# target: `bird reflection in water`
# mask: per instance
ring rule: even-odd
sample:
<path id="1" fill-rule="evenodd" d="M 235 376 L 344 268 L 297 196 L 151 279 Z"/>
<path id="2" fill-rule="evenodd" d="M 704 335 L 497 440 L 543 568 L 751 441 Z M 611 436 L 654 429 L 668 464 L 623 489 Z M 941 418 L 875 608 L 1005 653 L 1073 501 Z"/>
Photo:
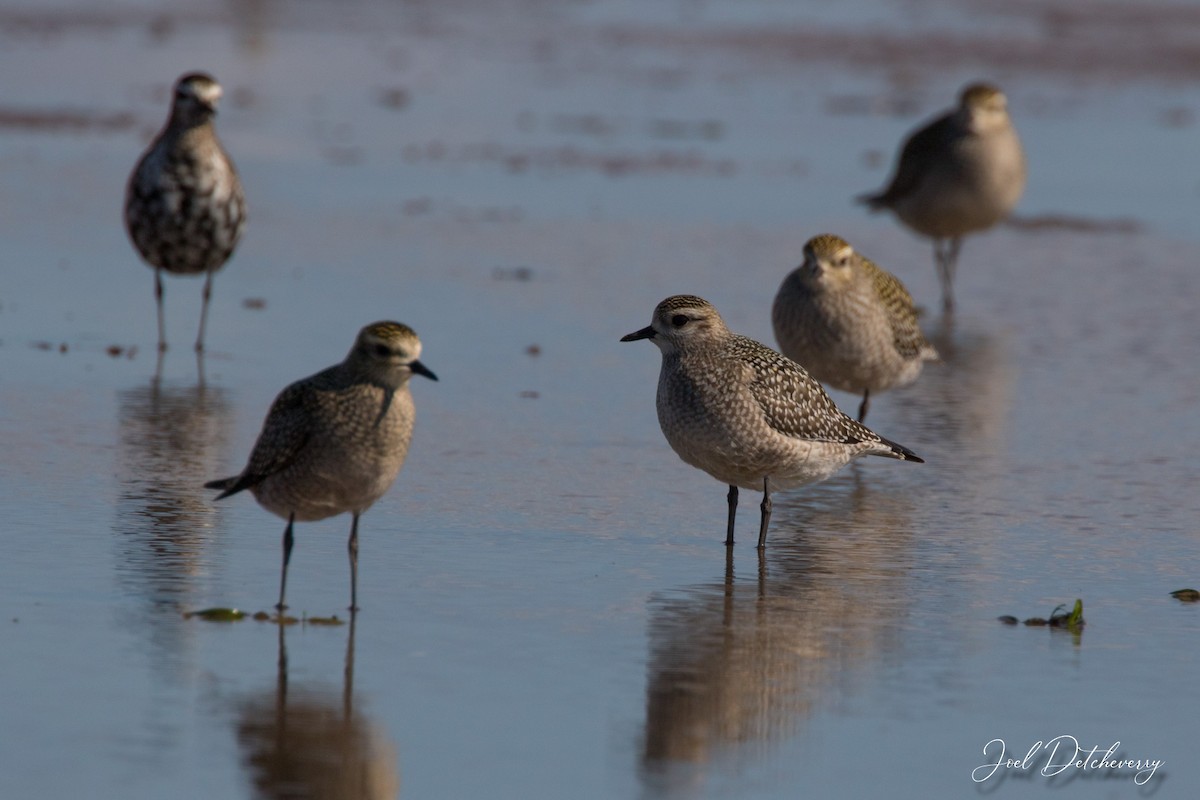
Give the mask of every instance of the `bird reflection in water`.
<path id="1" fill-rule="evenodd" d="M 340 695 L 335 691 L 289 685 L 285 624 L 278 625 L 278 669 L 275 689 L 243 704 L 237 714 L 237 736 L 244 763 L 252 779 L 255 797 L 276 800 L 371 800 L 397 797 L 400 785 L 395 746 L 378 727 L 354 707 L 353 675 L 354 667 L 355 616 L 350 617 L 342 691 Z"/>
<path id="2" fill-rule="evenodd" d="M 230 425 L 230 409 L 226 390 L 201 383 L 193 386 L 165 386 L 157 377 L 149 384 L 119 392 L 119 445 L 118 472 L 120 487 L 115 528 L 120 556 L 116 561 L 121 582 L 146 600 L 155 614 L 165 606 L 170 610 L 182 611 L 200 576 L 206 573 L 215 548 L 208 547 L 214 535 L 214 511 L 202 486 L 204 476 L 212 473 L 224 460 Z"/>
<path id="3" fill-rule="evenodd" d="M 205 351 L 201 350 L 197 350 L 194 355 L 196 364 L 197 384 L 197 388 L 203 388 L 206 383 L 205 358 Z M 165 364 L 167 350 L 159 349 L 157 354 L 153 384 L 156 387 L 162 383 L 163 372 Z"/>
<path id="4" fill-rule="evenodd" d="M 772 746 L 797 735 L 806 718 L 824 704 L 838 701 L 880 658 L 901 648 L 898 622 L 907 613 L 912 533 L 910 500 L 875 489 L 851 473 L 831 480 L 828 490 L 812 496 L 790 496 L 781 505 L 785 521 L 775 546 L 759 555 L 748 576 L 735 573 L 732 548 L 727 552 L 724 579 L 651 599 L 646 710 L 639 773 L 648 796 L 692 796 L 704 782 L 710 765 L 756 761 Z M 811 538 L 801 532 L 801 527 L 816 532 Z"/>
<path id="5" fill-rule="evenodd" d="M 1002 334 L 979 329 L 968 322 L 945 314 L 929 332 L 929 338 L 939 352 L 942 363 L 927 368 L 918 387 L 896 395 L 903 400 L 898 404 L 896 425 L 939 444 L 945 444 L 942 461 L 947 457 L 961 457 L 964 467 L 979 464 L 981 453 L 990 455 L 985 461 L 1000 462 L 992 456 L 1005 445 L 1006 429 L 1012 409 L 1017 373 L 1008 342 Z"/>

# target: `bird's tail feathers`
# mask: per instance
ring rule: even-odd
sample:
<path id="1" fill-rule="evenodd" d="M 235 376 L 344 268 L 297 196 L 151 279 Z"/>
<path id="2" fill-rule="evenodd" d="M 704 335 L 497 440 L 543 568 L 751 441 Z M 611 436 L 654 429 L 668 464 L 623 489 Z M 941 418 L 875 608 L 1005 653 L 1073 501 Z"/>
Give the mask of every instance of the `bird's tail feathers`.
<path id="1" fill-rule="evenodd" d="M 219 500 L 229 496 L 239 491 L 244 487 L 238 485 L 240 476 L 234 476 L 226 478 L 210 481 L 203 485 L 208 489 L 221 490 L 221 494 L 214 499 Z"/>
<path id="2" fill-rule="evenodd" d="M 884 195 L 879 193 L 867 193 L 856 196 L 855 201 L 861 204 L 867 205 L 871 211 L 878 211 L 882 210 L 886 207 L 886 203 Z"/>
<path id="3" fill-rule="evenodd" d="M 924 460 L 911 450 L 904 446 L 882 437 L 880 437 L 881 448 L 870 454 L 902 460 L 912 461 L 918 463 L 924 463 Z"/>

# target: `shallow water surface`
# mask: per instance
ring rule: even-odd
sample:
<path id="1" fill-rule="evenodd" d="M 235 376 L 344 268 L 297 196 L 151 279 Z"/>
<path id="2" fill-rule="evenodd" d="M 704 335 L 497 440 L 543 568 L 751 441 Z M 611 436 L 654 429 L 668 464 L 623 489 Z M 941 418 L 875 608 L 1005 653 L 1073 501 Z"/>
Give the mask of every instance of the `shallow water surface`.
<path id="1" fill-rule="evenodd" d="M 1168 594 L 1200 583 L 1195 413 L 1200 393 L 1194 124 L 1200 97 L 1185 66 L 1200 43 L 1200 17 L 1187 7 L 1110 4 L 1083 16 L 1070 4 L 693 2 L 201 3 L 56 1 L 34 7 L 0 2 L 0 236 L 6 255 L 0 294 L 0 483 L 5 489 L 0 666 L 0 797 L 964 797 L 1195 797 L 1200 777 L 1190 752 L 1199 609 Z M 921 454 L 925 465 L 868 458 L 821 485 L 777 495 L 769 548 L 755 552 L 758 495 L 743 491 L 735 550 L 724 550 L 725 487 L 681 463 L 664 443 L 653 412 L 659 352 L 647 343 L 619 344 L 667 294 L 693 292 L 713 301 L 733 329 L 771 343 L 769 303 L 809 236 L 832 230 L 902 278 L 927 312 L 922 323 L 943 356 L 911 387 L 873 398 L 869 425 Z M 342 358 L 362 324 L 395 317 L 413 326 L 439 382 L 415 381 L 416 434 L 397 486 L 361 519 L 360 612 L 350 625 L 216 623 L 183 616 L 214 605 L 266 611 L 276 597 L 283 524 L 242 494 L 216 504 L 203 482 L 239 470 L 279 389 Z M 246 183 L 251 227 L 215 286 L 206 357 L 192 355 L 201 283 L 167 280 L 168 351 L 156 365 L 152 280 L 120 228 L 121 193 L 129 169 L 165 115 L 171 81 L 197 67 L 212 71 L 227 89 L 218 128 Z M 981 75 L 1004 86 L 1029 153 L 1030 179 L 1017 222 L 965 242 L 955 319 L 941 317 L 929 245 L 850 201 L 884 181 L 899 138 Z M 298 525 L 287 594 L 297 616 L 346 618 L 348 517 Z M 1088 623 L 1082 632 L 1000 624 L 998 615 L 1043 616 L 1079 597 Z M 1155 770 L 1060 767 L 1076 741 L 1084 754 L 1163 761 Z M 988 772 L 1000 749 L 1019 765 Z"/>

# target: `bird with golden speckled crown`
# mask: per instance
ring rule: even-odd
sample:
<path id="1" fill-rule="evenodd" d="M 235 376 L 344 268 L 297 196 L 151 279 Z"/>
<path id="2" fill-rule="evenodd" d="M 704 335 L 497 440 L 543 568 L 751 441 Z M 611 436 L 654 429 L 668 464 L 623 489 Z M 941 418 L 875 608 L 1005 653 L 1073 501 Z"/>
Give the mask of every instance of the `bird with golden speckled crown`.
<path id="1" fill-rule="evenodd" d="M 206 488 L 221 490 L 218 500 L 248 488 L 261 506 L 287 521 L 283 539 L 283 552 L 278 609 L 284 610 L 287 571 L 294 540 L 294 521 L 314 521 L 347 512 L 353 513 L 348 547 L 351 571 L 351 611 L 357 611 L 358 518 L 390 488 L 405 461 L 412 435 L 415 411 L 408 381 L 414 373 L 437 381 L 436 375 L 420 362 L 421 345 L 415 331 L 402 323 L 386 321 L 364 326 L 344 361 L 286 387 L 273 403 L 245 468 L 239 475 L 206 483 Z"/>
<path id="2" fill-rule="evenodd" d="M 784 278 L 774 301 L 772 315 L 774 331 L 782 353 L 803 366 L 813 377 L 827 386 L 862 395 L 857 421 L 865 421 L 871 394 L 906 385 L 917 379 L 925 361 L 937 360 L 938 354 L 919 328 L 917 308 L 910 294 L 897 278 L 857 252 L 843 238 L 825 233 L 809 240 L 804 247 L 804 262 Z"/>
<path id="3" fill-rule="evenodd" d="M 656 400 L 658 420 L 668 443 L 684 462 L 703 471 L 729 486 L 726 546 L 732 546 L 739 487 L 763 491 L 757 547 L 764 548 L 771 514 L 771 491 L 822 482 L 857 457 L 871 455 L 922 462 L 910 449 L 883 438 L 841 412 L 816 380 L 800 365 L 754 340 L 732 333 L 711 303 L 693 295 L 675 295 L 664 300 L 655 308 L 650 325 L 623 337 L 621 341 L 649 340 L 659 348 L 662 358 Z"/>
<path id="4" fill-rule="evenodd" d="M 216 136 L 214 121 L 222 89 L 215 79 L 204 73 L 189 73 L 177 79 L 169 120 L 136 164 L 127 184 L 124 217 L 128 234 L 143 259 L 154 269 L 160 352 L 167 348 L 164 319 L 162 272 L 178 275 L 205 275 L 200 322 L 195 349 L 203 352 L 208 308 L 212 291 L 213 275 L 222 268 L 235 249 L 245 228 L 246 210 L 242 186 L 235 167 Z"/>
<path id="5" fill-rule="evenodd" d="M 889 185 L 879 192 L 858 197 L 874 211 L 889 209 L 911 230 L 933 239 L 935 263 L 942 289 L 944 310 L 953 311 L 953 282 L 963 236 L 992 227 L 1010 214 L 1023 192 L 1026 181 L 1026 162 L 1021 144 L 1008 112 L 1006 96 L 999 88 L 987 83 L 971 83 L 961 91 L 958 107 L 935 118 L 912 133 L 903 144 Z"/>

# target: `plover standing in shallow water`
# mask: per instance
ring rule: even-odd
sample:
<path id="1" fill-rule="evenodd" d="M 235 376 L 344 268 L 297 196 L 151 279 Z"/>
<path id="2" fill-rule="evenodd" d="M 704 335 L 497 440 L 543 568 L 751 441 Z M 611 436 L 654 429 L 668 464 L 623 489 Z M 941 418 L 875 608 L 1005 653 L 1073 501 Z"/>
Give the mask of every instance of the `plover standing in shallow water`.
<path id="1" fill-rule="evenodd" d="M 933 239 L 935 260 L 943 294 L 943 307 L 947 312 L 953 309 L 953 278 L 963 236 L 990 227 L 1008 216 L 1021 196 L 1026 182 L 1026 163 L 1020 141 L 1008 113 L 1005 95 L 996 86 L 978 82 L 962 89 L 958 108 L 940 115 L 911 134 L 905 142 L 896 163 L 894 175 L 886 189 L 857 198 L 874 210 L 891 209 L 908 228 Z"/>
<path id="2" fill-rule="evenodd" d="M 774 332 L 782 353 L 802 366 L 822 384 L 862 395 L 857 421 L 864 422 L 871 393 L 909 384 L 917 378 L 925 361 L 938 359 L 937 353 L 920 330 L 917 309 L 910 294 L 898 279 L 855 251 L 843 238 L 827 234 L 811 238 L 804 248 L 804 263 L 785 278 L 774 300 L 772 315 Z"/>
<path id="3" fill-rule="evenodd" d="M 287 570 L 293 543 L 293 522 L 315 521 L 346 512 L 353 513 L 348 547 L 351 571 L 351 611 L 357 610 L 356 591 L 359 517 L 389 489 L 404 463 L 411 439 L 415 412 L 408 379 L 415 373 L 437 381 L 436 376 L 420 362 L 421 344 L 413 330 L 398 322 L 379 322 L 363 327 L 345 361 L 286 387 L 272 404 L 248 463 L 240 475 L 207 483 L 206 488 L 222 490 L 217 500 L 249 488 L 261 506 L 286 520 L 278 608 L 284 610 Z"/>
<path id="4" fill-rule="evenodd" d="M 623 337 L 621 341 L 650 340 L 661 350 L 662 360 L 656 403 L 659 422 L 667 441 L 682 460 L 729 485 L 726 546 L 732 546 L 739 487 L 763 491 L 758 546 L 764 548 L 771 514 L 770 491 L 807 485 L 826 479 L 859 455 L 873 455 L 922 462 L 911 450 L 879 436 L 841 412 L 820 386 L 801 366 L 756 341 L 730 332 L 714 307 L 699 297 L 679 294 L 663 300 L 654 310 L 651 325 Z"/>
<path id="5" fill-rule="evenodd" d="M 155 293 L 158 315 L 159 351 L 166 349 L 161 271 L 179 275 L 205 275 L 200 323 L 195 349 L 202 352 L 213 276 L 228 260 L 243 233 L 246 213 L 243 192 L 235 167 L 217 139 L 213 122 L 222 90 L 213 78 L 200 72 L 183 75 L 175 85 L 172 109 L 167 122 L 136 165 L 127 184 L 124 218 L 128 234 L 144 260 L 155 270 Z"/>

